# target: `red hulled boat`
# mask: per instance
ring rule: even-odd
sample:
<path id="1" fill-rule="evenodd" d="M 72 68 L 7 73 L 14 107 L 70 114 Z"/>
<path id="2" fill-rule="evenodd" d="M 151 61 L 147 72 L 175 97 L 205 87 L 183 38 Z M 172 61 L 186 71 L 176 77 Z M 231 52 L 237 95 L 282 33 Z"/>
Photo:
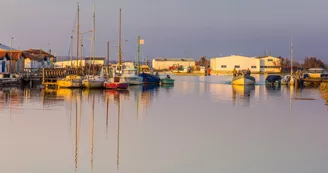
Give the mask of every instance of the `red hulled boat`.
<path id="1" fill-rule="evenodd" d="M 121 77 L 116 77 L 109 79 L 110 80 L 104 82 L 104 88 L 109 89 L 121 89 L 123 90 L 128 88 L 129 84 L 125 82 L 123 82 Z"/>

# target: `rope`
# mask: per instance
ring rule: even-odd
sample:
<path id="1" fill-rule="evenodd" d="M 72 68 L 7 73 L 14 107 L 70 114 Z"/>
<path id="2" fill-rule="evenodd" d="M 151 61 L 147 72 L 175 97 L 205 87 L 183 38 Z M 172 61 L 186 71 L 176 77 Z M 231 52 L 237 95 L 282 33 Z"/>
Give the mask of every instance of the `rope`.
<path id="1" fill-rule="evenodd" d="M 76 26 L 77 22 L 77 17 L 78 13 L 76 11 L 75 19 L 74 20 L 73 29 L 72 30 L 70 40 L 72 38 L 74 34 L 74 30 Z M 71 44 L 69 44 L 68 56 L 69 58 L 71 51 L 70 53 L 71 48 Z M 70 41 L 71 43 L 71 40 Z"/>

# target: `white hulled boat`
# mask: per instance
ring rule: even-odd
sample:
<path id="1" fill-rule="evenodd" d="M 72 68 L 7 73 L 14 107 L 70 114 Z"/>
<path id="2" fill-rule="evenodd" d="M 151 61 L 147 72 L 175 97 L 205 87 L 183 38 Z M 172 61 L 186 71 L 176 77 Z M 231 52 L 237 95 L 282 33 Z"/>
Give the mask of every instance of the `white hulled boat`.
<path id="1" fill-rule="evenodd" d="M 126 68 L 122 70 L 122 78 L 124 78 L 124 81 L 130 85 L 141 85 L 143 82 L 143 78 L 138 76 L 138 72 L 136 68 L 132 67 L 126 67 Z"/>

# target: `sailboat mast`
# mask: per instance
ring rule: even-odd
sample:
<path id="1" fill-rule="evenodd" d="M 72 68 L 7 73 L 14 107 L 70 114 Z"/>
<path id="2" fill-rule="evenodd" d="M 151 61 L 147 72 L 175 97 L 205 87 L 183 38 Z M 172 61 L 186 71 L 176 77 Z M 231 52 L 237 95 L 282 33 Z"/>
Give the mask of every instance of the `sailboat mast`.
<path id="1" fill-rule="evenodd" d="M 137 69 L 139 73 L 140 67 L 140 36 L 138 36 L 138 48 L 137 61 Z"/>
<path id="2" fill-rule="evenodd" d="M 71 36 L 70 49 L 70 68 L 72 68 L 72 64 L 73 54 L 73 36 Z"/>
<path id="3" fill-rule="evenodd" d="M 95 50 L 95 3 L 93 3 L 93 16 L 92 31 L 92 58 L 93 58 L 92 62 L 93 70 L 92 68 L 93 74 L 95 73 L 94 68 Z"/>
<path id="4" fill-rule="evenodd" d="M 293 73 L 293 40 L 291 35 L 291 45 L 290 50 L 291 64 L 291 76 Z"/>
<path id="5" fill-rule="evenodd" d="M 81 36 L 80 41 L 80 55 L 79 60 L 80 58 L 79 66 L 82 66 L 82 62 L 83 50 L 83 34 L 80 34 L 80 38 Z"/>
<path id="6" fill-rule="evenodd" d="M 107 67 L 109 64 L 110 52 L 109 53 L 110 43 L 108 40 L 107 45 Z"/>
<path id="7" fill-rule="evenodd" d="M 79 38 L 80 30 L 79 32 L 80 26 L 80 22 L 79 24 L 80 20 L 79 22 L 80 14 L 79 15 L 80 11 L 79 4 L 78 2 L 78 7 L 77 22 L 76 34 L 77 40 L 76 38 L 77 43 L 76 41 L 77 46 L 76 55 L 76 64 L 77 62 L 76 66 L 78 67 L 79 50 Z"/>
<path id="8" fill-rule="evenodd" d="M 121 13 L 122 9 L 120 9 L 119 16 L 119 42 L 118 51 L 119 61 L 119 65 L 123 64 L 122 63 L 122 59 L 121 48 Z"/>

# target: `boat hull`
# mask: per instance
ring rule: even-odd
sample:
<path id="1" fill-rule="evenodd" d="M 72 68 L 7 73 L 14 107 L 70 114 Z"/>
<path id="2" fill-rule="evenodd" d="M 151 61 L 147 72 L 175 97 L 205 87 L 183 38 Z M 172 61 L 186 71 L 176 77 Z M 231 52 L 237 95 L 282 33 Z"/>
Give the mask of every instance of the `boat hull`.
<path id="1" fill-rule="evenodd" d="M 235 77 L 234 77 L 232 81 L 232 85 L 254 85 L 255 83 L 255 78 L 254 78 L 250 76 L 237 76 Z"/>
<path id="2" fill-rule="evenodd" d="M 163 78 L 165 79 L 161 79 L 161 84 L 174 84 L 175 80 L 173 79 L 167 78 Z"/>
<path id="3" fill-rule="evenodd" d="M 265 81 L 266 84 L 269 85 L 280 85 L 281 84 L 281 80 L 282 80 L 281 76 L 277 75 L 271 75 L 267 76 L 267 77 Z"/>
<path id="4" fill-rule="evenodd" d="M 74 80 L 69 80 L 63 79 L 65 80 L 57 80 L 57 86 L 61 88 L 81 88 L 82 86 L 82 82 L 77 80 L 76 81 Z"/>
<path id="5" fill-rule="evenodd" d="M 143 73 L 139 74 L 139 76 L 143 78 L 143 83 L 146 84 L 151 83 L 155 84 L 159 84 L 160 82 L 160 78 L 157 76 L 149 74 Z"/>
<path id="6" fill-rule="evenodd" d="M 82 83 L 84 87 L 89 88 L 103 88 L 104 82 L 104 80 L 83 80 L 83 81 Z"/>
<path id="7" fill-rule="evenodd" d="M 127 89 L 129 85 L 128 83 L 113 82 L 104 82 L 104 88 L 109 89 Z"/>
<path id="8" fill-rule="evenodd" d="M 130 85 L 139 85 L 143 84 L 143 78 L 138 76 L 134 77 L 124 77 L 124 81 Z"/>

